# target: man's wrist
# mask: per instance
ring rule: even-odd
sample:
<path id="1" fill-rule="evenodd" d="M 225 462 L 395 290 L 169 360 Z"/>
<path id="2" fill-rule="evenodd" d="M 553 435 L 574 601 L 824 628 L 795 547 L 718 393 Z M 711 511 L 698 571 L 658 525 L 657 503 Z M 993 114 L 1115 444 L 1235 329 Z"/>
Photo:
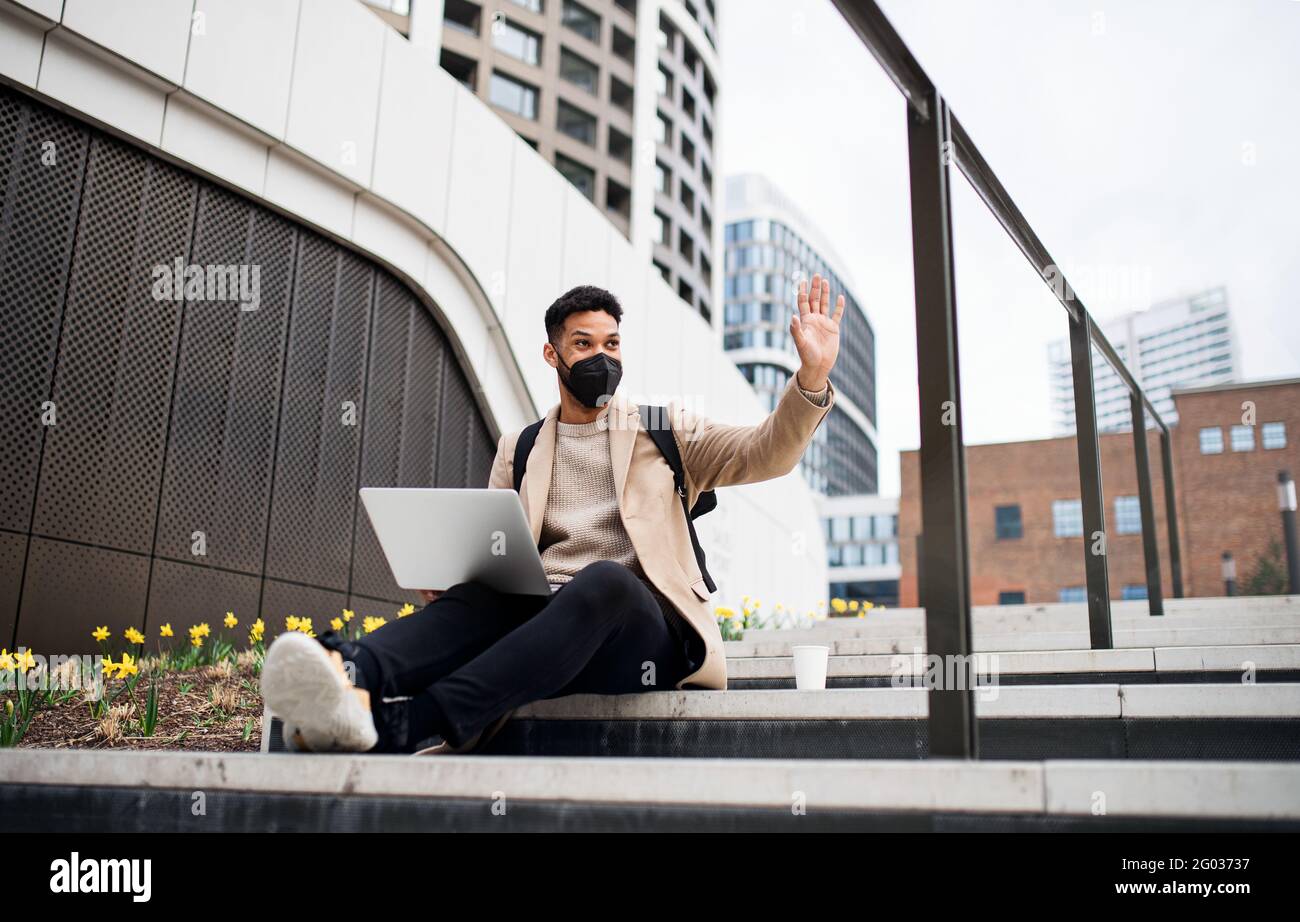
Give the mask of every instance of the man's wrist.
<path id="1" fill-rule="evenodd" d="M 805 369 L 801 368 L 796 373 L 796 383 L 801 389 L 811 393 L 819 393 L 826 389 L 828 382 L 828 378 L 824 375 L 816 380 L 811 380 L 812 376 Z"/>

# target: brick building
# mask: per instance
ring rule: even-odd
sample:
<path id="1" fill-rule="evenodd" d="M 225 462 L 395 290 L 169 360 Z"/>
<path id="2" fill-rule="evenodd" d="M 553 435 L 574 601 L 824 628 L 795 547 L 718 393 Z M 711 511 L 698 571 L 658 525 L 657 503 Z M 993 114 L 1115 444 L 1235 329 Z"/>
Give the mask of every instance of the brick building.
<path id="1" fill-rule="evenodd" d="M 1220 555 L 1228 550 L 1236 561 L 1238 583 L 1245 581 L 1271 540 L 1283 541 L 1276 489 L 1278 471 L 1287 470 L 1300 477 L 1300 378 L 1188 389 L 1173 392 L 1180 420 L 1172 432 L 1175 449 L 1175 482 L 1181 531 L 1185 536 L 1181 552 L 1186 596 L 1219 596 L 1224 594 Z"/>
<path id="2" fill-rule="evenodd" d="M 1173 392 L 1180 422 L 1172 429 L 1174 476 L 1185 596 L 1223 595 L 1220 555 L 1229 550 L 1238 563 L 1238 580 L 1244 580 L 1271 538 L 1282 539 L 1275 489 L 1277 472 L 1285 468 L 1300 475 L 1300 450 L 1294 436 L 1300 429 L 1300 378 L 1188 389 Z M 966 452 L 972 605 L 1085 601 L 1084 547 L 1075 438 L 1064 438 L 968 446 Z M 1111 598 L 1145 598 L 1146 590 L 1132 433 L 1112 433 L 1100 436 Z M 900 606 L 917 606 L 917 540 L 920 530 L 919 453 L 914 450 L 901 453 L 901 497 L 899 513 Z M 1152 430 L 1147 433 L 1163 592 L 1172 595 L 1159 438 Z"/>

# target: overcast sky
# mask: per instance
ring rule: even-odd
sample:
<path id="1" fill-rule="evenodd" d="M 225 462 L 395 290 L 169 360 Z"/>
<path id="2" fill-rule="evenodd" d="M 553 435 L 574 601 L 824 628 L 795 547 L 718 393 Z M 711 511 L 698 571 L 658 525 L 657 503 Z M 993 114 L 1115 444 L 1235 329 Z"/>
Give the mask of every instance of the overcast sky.
<path id="1" fill-rule="evenodd" d="M 1300 117 L 1300 0 L 882 0 L 884 9 L 1092 312 L 1099 319 L 1221 284 L 1227 287 L 1246 379 L 1300 374 Z M 898 493 L 898 450 L 917 447 L 915 345 L 904 109 L 901 97 L 828 0 L 720 0 L 719 27 L 724 97 L 719 124 L 721 170 L 764 172 L 800 203 L 841 254 L 877 334 L 881 493 Z M 954 171 L 954 227 L 965 434 L 969 444 L 1052 436 L 1045 343 L 1066 334 L 1065 312 L 959 174 Z"/>

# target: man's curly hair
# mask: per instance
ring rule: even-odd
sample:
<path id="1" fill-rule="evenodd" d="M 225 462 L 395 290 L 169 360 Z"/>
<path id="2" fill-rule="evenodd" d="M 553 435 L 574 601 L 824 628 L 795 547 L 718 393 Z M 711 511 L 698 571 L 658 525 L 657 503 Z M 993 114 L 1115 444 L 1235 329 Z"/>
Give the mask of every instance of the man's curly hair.
<path id="1" fill-rule="evenodd" d="M 545 326 L 548 340 L 554 344 L 562 331 L 565 320 L 573 313 L 588 311 L 603 311 L 611 315 L 617 323 L 621 321 L 623 311 L 617 297 L 607 290 L 591 285 L 579 285 L 566 292 L 550 305 L 545 314 Z"/>

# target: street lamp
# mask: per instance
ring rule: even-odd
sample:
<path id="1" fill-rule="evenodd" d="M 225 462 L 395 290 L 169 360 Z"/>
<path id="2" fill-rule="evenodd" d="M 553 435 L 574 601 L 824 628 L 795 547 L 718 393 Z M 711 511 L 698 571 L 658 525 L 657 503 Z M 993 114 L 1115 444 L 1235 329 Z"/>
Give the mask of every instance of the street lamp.
<path id="1" fill-rule="evenodd" d="M 1230 551 L 1223 551 L 1221 559 L 1221 572 L 1224 583 L 1226 596 L 1230 597 L 1235 595 L 1236 570 L 1234 559 Z"/>
<path id="2" fill-rule="evenodd" d="M 1277 491 L 1279 509 L 1281 513 L 1286 550 L 1289 579 L 1289 594 L 1300 594 L 1300 548 L 1297 541 L 1297 496 L 1295 483 L 1287 470 L 1279 471 Z"/>

